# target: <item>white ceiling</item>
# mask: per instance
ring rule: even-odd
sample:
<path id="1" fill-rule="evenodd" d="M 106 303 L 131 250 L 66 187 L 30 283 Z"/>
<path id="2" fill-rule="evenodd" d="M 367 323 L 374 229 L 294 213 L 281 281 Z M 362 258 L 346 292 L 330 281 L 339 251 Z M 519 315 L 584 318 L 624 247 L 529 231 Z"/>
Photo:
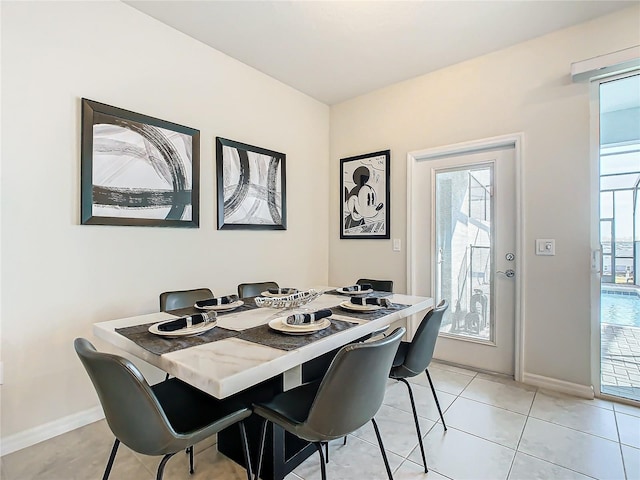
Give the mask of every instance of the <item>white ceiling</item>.
<path id="1" fill-rule="evenodd" d="M 414 77 L 636 4 L 637 1 L 582 0 L 562 1 L 406 1 L 400 0 L 362 1 L 221 1 L 123 0 L 129 5 L 322 102 L 331 105 L 394 83 Z"/>

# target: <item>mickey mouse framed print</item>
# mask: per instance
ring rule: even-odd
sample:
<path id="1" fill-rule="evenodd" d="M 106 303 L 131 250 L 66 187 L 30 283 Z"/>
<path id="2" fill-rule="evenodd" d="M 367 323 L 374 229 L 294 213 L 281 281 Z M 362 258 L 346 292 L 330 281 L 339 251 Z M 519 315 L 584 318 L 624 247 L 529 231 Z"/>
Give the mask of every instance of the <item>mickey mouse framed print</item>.
<path id="1" fill-rule="evenodd" d="M 341 159 L 340 196 L 341 220 L 340 239 L 390 239 L 390 149 Z"/>

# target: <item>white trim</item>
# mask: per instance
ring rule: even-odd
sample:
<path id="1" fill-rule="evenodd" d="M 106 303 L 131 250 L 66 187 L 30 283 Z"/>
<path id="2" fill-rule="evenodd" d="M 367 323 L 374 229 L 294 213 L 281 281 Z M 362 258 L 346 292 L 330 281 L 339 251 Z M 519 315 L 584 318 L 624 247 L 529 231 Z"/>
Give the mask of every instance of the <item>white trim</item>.
<path id="1" fill-rule="evenodd" d="M 522 383 L 549 390 L 557 391 L 563 393 L 583 398 L 591 399 L 595 398 L 593 386 L 583 385 L 535 374 L 524 372 L 523 374 Z"/>
<path id="2" fill-rule="evenodd" d="M 571 64 L 571 74 L 573 82 L 584 82 L 604 78 L 608 76 L 615 75 L 637 69 L 640 65 L 640 44 L 635 46 L 607 54 L 576 62 Z"/>
<path id="3" fill-rule="evenodd" d="M 104 414 L 101 405 L 82 411 L 32 428 L 1 439 L 0 454 L 6 455 L 70 431 L 100 420 L 104 418 Z"/>
<path id="4" fill-rule="evenodd" d="M 524 369 L 524 332 L 525 310 L 524 282 L 525 274 L 524 217 L 523 201 L 524 195 L 524 134 L 522 132 L 499 136 L 411 152 L 407 153 L 407 280 L 407 294 L 415 295 L 414 269 L 415 247 L 412 237 L 412 228 L 414 212 L 412 206 L 412 184 L 414 165 L 419 161 L 434 159 L 448 155 L 457 155 L 501 147 L 513 146 L 515 150 L 516 174 L 515 184 L 516 206 L 516 253 L 518 272 L 516 276 L 515 307 L 514 376 L 516 381 L 522 381 Z"/>

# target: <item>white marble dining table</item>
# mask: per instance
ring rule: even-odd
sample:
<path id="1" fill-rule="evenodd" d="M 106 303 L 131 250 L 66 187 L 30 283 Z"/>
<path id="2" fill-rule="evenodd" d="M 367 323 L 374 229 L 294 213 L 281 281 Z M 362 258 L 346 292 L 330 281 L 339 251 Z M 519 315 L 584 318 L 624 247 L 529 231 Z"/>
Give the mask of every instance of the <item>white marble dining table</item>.
<path id="1" fill-rule="evenodd" d="M 394 294 L 388 297 L 392 302 L 408 306 L 373 320 L 360 320 L 346 315 L 334 314 L 331 318 L 356 323 L 354 327 L 330 335 L 296 349 L 286 351 L 233 337 L 202 344 L 160 355 L 152 353 L 116 331 L 120 328 L 159 322 L 177 317 L 173 313 L 160 312 L 94 323 L 94 332 L 96 336 L 213 396 L 221 399 L 228 397 L 278 375 L 283 375 L 283 386 L 285 390 L 301 384 L 301 365 L 379 329 L 386 325 L 390 325 L 433 308 L 433 298 Z M 279 310 L 271 308 L 256 308 L 251 310 L 227 313 L 218 317 L 217 326 L 234 331 L 240 331 L 267 323 Z M 304 307 L 308 309 L 321 309 L 335 306 L 349 298 L 333 294 L 325 293 Z"/>

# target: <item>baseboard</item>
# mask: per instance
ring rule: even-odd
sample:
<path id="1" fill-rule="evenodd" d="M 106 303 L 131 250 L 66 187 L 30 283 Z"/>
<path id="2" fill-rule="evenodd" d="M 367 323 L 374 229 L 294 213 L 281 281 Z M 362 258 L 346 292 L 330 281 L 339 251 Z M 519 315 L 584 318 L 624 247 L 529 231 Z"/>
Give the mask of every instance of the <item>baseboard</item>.
<path id="1" fill-rule="evenodd" d="M 525 372 L 523 374 L 522 383 L 523 383 L 545 389 L 556 391 L 583 398 L 592 399 L 595 397 L 593 387 L 588 385 L 583 385 L 569 382 L 553 378 Z"/>
<path id="2" fill-rule="evenodd" d="M 90 409 L 35 427 L 1 439 L 0 442 L 0 456 L 6 455 L 70 431 L 100 420 L 104 418 L 104 414 L 101 406 L 97 406 Z"/>

